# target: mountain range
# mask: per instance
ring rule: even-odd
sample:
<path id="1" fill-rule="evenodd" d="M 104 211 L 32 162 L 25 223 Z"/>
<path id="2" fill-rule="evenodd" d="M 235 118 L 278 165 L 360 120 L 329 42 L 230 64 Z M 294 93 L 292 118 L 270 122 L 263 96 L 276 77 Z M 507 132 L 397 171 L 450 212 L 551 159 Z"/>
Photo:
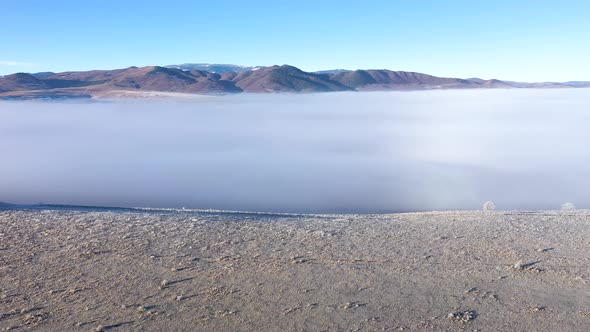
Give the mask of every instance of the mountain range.
<path id="1" fill-rule="evenodd" d="M 168 68 L 173 68 L 180 69 L 186 71 L 196 70 L 205 71 L 221 74 L 231 72 L 242 72 L 259 69 L 262 66 L 246 66 L 230 64 L 220 64 L 198 63 L 185 63 L 187 64 L 173 65 L 165 66 Z"/>
<path id="2" fill-rule="evenodd" d="M 137 67 L 112 70 L 77 71 L 57 73 L 48 72 L 36 73 L 18 73 L 0 77 L 0 99 L 56 98 L 84 98 L 140 95 L 147 92 L 202 94 L 257 93 L 288 92 L 292 93 L 350 91 L 411 90 L 444 89 L 517 88 L 573 88 L 590 87 L 590 82 L 585 81 L 532 83 L 505 81 L 494 79 L 487 80 L 476 78 L 467 79 L 440 77 L 414 72 L 383 70 L 345 70 L 341 69 L 316 72 L 306 72 L 289 65 L 260 67 L 208 64 L 183 64 L 181 65 Z"/>

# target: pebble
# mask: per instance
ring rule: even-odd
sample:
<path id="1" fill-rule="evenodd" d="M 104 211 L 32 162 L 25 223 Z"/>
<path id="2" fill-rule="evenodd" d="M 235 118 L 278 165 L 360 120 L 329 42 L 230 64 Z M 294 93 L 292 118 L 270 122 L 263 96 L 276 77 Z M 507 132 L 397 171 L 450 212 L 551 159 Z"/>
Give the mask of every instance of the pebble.
<path id="1" fill-rule="evenodd" d="M 342 308 L 345 309 L 357 308 L 362 306 L 362 304 L 355 302 L 347 302 L 349 303 L 345 303 Z"/>
<path id="2" fill-rule="evenodd" d="M 519 261 L 514 264 L 513 268 L 518 270 L 522 270 L 524 269 L 524 265 L 526 265 L 521 261 Z"/>
<path id="3" fill-rule="evenodd" d="M 463 311 L 451 313 L 447 314 L 447 319 L 457 322 L 462 323 L 466 323 L 471 321 L 475 319 L 477 316 L 476 312 L 472 310 L 467 310 Z"/>

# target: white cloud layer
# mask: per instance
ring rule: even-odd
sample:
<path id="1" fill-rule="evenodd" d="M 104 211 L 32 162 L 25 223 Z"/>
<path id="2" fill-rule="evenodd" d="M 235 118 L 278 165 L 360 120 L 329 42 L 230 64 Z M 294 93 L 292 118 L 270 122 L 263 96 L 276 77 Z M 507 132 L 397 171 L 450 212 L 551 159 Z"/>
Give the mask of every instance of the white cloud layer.
<path id="1" fill-rule="evenodd" d="M 468 209 L 480 209 L 483 202 L 490 200 L 500 209 L 559 209 L 564 202 L 571 202 L 580 208 L 590 208 L 590 154 L 589 149 L 590 89 L 526 90 L 497 90 L 254 95 L 214 97 L 188 101 L 160 102 L 153 101 L 68 103 L 38 102 L 0 102 L 0 201 L 23 203 L 63 203 L 83 205 L 177 207 L 296 212 L 369 212 Z"/>

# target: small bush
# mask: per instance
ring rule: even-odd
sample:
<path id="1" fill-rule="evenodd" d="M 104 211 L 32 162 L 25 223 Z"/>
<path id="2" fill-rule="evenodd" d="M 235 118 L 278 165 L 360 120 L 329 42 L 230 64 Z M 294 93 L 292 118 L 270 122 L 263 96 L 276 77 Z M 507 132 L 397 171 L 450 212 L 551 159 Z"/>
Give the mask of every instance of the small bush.
<path id="1" fill-rule="evenodd" d="M 577 209 L 576 208 L 574 204 L 570 202 L 567 202 L 561 205 L 561 210 L 565 210 L 569 211 Z"/>
<path id="2" fill-rule="evenodd" d="M 495 204 L 491 201 L 488 201 L 483 204 L 483 211 L 494 211 L 496 208 Z"/>

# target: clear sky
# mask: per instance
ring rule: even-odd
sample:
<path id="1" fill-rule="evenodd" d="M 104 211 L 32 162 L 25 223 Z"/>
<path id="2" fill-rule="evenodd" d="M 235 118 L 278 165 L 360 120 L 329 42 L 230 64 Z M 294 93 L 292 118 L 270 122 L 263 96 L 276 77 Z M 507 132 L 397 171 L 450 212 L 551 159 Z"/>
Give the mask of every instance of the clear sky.
<path id="1" fill-rule="evenodd" d="M 305 70 L 374 68 L 423 72 L 440 76 L 493 78 L 530 81 L 590 80 L 590 1 L 503 0 L 485 1 L 470 0 L 426 1 L 392 0 L 334 1 L 330 0 L 258 1 L 106 0 L 0 0 L 0 75 L 21 71 L 32 72 L 122 68 L 127 66 L 162 65 L 195 62 L 224 63 L 255 65 L 290 64 Z"/>

